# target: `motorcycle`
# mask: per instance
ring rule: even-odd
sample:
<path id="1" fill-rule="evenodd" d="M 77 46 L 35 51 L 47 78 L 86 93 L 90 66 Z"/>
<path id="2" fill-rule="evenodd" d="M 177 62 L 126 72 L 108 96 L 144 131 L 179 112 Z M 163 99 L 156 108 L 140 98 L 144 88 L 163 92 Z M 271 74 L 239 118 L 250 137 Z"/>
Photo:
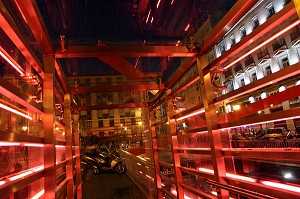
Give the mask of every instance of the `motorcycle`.
<path id="1" fill-rule="evenodd" d="M 126 166 L 124 160 L 117 156 L 113 154 L 111 157 L 109 150 L 107 148 L 107 151 L 96 152 L 92 153 L 87 153 L 82 156 L 82 162 L 81 160 L 82 166 L 83 166 L 87 169 L 93 169 L 94 173 L 94 174 L 98 174 L 102 171 L 112 171 L 117 173 L 118 174 L 122 174 L 126 172 Z"/>

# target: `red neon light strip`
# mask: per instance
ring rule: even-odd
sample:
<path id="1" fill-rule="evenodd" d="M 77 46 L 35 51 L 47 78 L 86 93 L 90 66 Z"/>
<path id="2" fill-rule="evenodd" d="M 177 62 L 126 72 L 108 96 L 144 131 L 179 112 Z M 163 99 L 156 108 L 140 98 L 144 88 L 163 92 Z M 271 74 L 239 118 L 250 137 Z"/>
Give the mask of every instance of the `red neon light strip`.
<path id="1" fill-rule="evenodd" d="M 10 57 L 0 45 L 0 53 L 1 57 L 2 57 L 16 70 L 22 75 L 26 75 L 25 74 L 22 68 L 11 61 L 12 57 L 10 60 L 9 57 Z"/>
<path id="2" fill-rule="evenodd" d="M 262 122 L 252 123 L 246 124 L 235 126 L 218 129 L 221 130 L 225 130 L 233 128 L 242 127 L 244 127 L 246 125 L 255 125 L 267 123 L 272 122 L 276 122 L 286 120 L 296 119 L 300 118 L 300 116 L 293 116 L 295 117 L 281 118 L 279 119 L 266 121 Z"/>
<path id="3" fill-rule="evenodd" d="M 44 196 L 45 190 L 44 189 L 42 190 L 32 197 L 31 199 L 39 199 L 43 194 Z"/>
<path id="4" fill-rule="evenodd" d="M 187 115 L 180 117 L 175 120 L 179 121 L 185 119 L 189 117 L 191 117 L 205 112 L 205 110 L 204 109 L 200 109 L 199 111 L 191 113 Z"/>
<path id="5" fill-rule="evenodd" d="M 273 187 L 287 190 L 300 193 L 300 187 L 293 186 L 280 183 L 273 182 L 269 181 L 261 181 L 262 184 Z"/>
<path id="6" fill-rule="evenodd" d="M 188 22 L 187 26 L 186 26 L 184 31 L 187 31 L 189 29 L 190 25 Z"/>
<path id="7" fill-rule="evenodd" d="M 230 178 L 237 179 L 250 182 L 256 182 L 256 179 L 244 176 L 234 174 L 226 173 L 226 177 Z"/>
<path id="8" fill-rule="evenodd" d="M 258 45 L 248 52 L 244 54 L 240 57 L 236 59 L 228 65 L 223 68 L 225 70 L 241 60 L 249 55 L 255 51 L 259 49 L 263 46 L 267 44 L 273 40 L 286 32 L 296 26 L 300 23 L 300 20 L 297 20 L 297 21 L 288 26 L 284 29 L 280 31 L 265 41 Z"/>
<path id="9" fill-rule="evenodd" d="M 0 108 L 2 108 L 6 110 L 21 116 L 26 118 L 30 120 L 32 120 L 32 116 L 31 118 L 30 116 L 23 113 L 19 111 L 5 105 L 0 103 Z"/>
<path id="10" fill-rule="evenodd" d="M 27 172 L 19 174 L 15 176 L 9 178 L 8 177 L 9 181 L 14 181 L 21 178 L 31 174 L 34 172 L 32 171 L 27 171 Z"/>
<path id="11" fill-rule="evenodd" d="M 20 143 L 10 142 L 0 142 L 0 146 L 20 146 L 21 144 Z"/>
<path id="12" fill-rule="evenodd" d="M 268 181 L 260 181 L 261 184 L 265 184 L 264 185 L 278 188 L 299 193 L 300 193 L 300 187 L 292 186 L 293 185 L 288 185 L 280 183 Z M 252 178 L 244 176 L 234 174 L 226 173 L 226 177 L 236 179 L 242 180 L 250 182 L 257 182 L 257 179 Z M 206 173 L 214 174 L 214 171 L 211 169 L 202 168 L 198 168 L 198 170 L 199 170 Z"/>
<path id="13" fill-rule="evenodd" d="M 157 5 L 156 4 L 157 10 L 160 4 L 161 0 L 158 0 Z"/>
<path id="14" fill-rule="evenodd" d="M 147 20 L 146 18 L 146 23 L 148 23 L 149 17 L 151 12 L 151 8 L 148 13 Z"/>
<path id="15" fill-rule="evenodd" d="M 0 142 L 0 146 L 20 146 L 35 147 L 44 147 L 44 144 L 28 143 L 11 142 Z"/>

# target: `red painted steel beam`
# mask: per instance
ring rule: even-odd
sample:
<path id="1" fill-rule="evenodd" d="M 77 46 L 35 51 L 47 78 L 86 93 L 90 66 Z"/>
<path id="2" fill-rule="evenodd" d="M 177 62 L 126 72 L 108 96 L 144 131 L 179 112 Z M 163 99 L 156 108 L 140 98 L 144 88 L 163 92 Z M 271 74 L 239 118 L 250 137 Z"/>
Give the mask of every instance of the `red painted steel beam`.
<path id="1" fill-rule="evenodd" d="M 65 53 L 60 49 L 57 50 L 55 54 L 55 58 L 76 58 L 97 57 L 101 56 L 126 57 L 139 57 L 137 56 L 146 57 L 163 57 L 167 56 L 180 57 L 194 57 L 199 53 L 195 51 L 189 51 L 187 47 L 183 46 L 67 46 Z"/>
<path id="2" fill-rule="evenodd" d="M 162 83 L 162 85 L 147 83 L 138 83 L 136 84 L 122 84 L 116 85 L 98 86 L 92 86 L 82 87 L 78 87 L 78 89 L 74 89 L 74 87 L 71 91 L 71 94 L 80 94 L 87 93 L 106 92 L 111 92 L 130 91 L 140 91 L 155 90 L 159 90 L 164 89 L 164 85 Z"/>
<path id="3" fill-rule="evenodd" d="M 292 109 L 286 110 L 270 113 L 272 114 L 266 114 L 255 116 L 244 118 L 230 122 L 224 123 L 219 124 L 218 129 L 229 128 L 234 128 L 240 126 L 251 125 L 261 123 L 266 123 L 268 122 L 281 120 L 285 118 L 299 118 L 299 114 L 300 108 L 294 108 Z"/>
<path id="4" fill-rule="evenodd" d="M 99 59 L 113 68 L 117 71 L 122 74 L 128 78 L 133 79 L 149 79 L 146 74 L 142 72 L 138 69 L 134 67 L 131 63 L 121 57 L 117 57 L 113 56 L 110 57 L 106 56 L 98 56 Z"/>
<path id="5" fill-rule="evenodd" d="M 53 52 L 51 44 L 51 40 L 46 27 L 44 23 L 36 1 L 28 0 L 14 0 L 17 5 L 22 15 L 25 19 L 27 24 L 31 30 L 37 42 L 41 48 L 44 54 L 48 54 L 53 53 Z"/>
<path id="6" fill-rule="evenodd" d="M 148 103 L 146 102 L 143 102 L 139 103 L 131 103 L 119 104 L 115 104 L 99 105 L 93 105 L 81 107 L 78 107 L 78 111 L 91 110 L 95 110 L 110 109 L 114 109 L 129 108 L 144 107 L 148 107 Z"/>
<path id="7" fill-rule="evenodd" d="M 55 68 L 58 78 L 60 84 L 62 88 L 65 93 L 69 92 L 68 84 L 65 77 L 63 70 L 59 62 L 57 61 L 59 60 L 55 60 Z"/>
<path id="8" fill-rule="evenodd" d="M 0 26 L 2 29 L 10 39 L 20 51 L 26 59 L 44 80 L 44 76 L 42 64 L 22 34 L 19 30 L 16 24 L 13 19 L 10 15 L 5 7 L 1 1 L 0 4 Z"/>
<path id="9" fill-rule="evenodd" d="M 2 78 L 0 78 L 0 90 L 1 94 L 2 94 L 14 101 L 22 105 L 28 109 L 36 113 L 40 114 L 44 113 L 42 111 L 42 104 L 38 104 L 27 95 L 23 93 L 18 89 L 14 86 Z"/>
<path id="10" fill-rule="evenodd" d="M 225 52 L 218 58 L 208 65 L 205 69 L 205 74 L 214 69 L 226 61 L 230 58 L 242 51 L 246 48 L 248 48 L 251 44 L 259 39 L 275 28 L 279 26 L 286 20 L 296 13 L 296 10 L 293 4 L 288 4 L 288 5 L 284 7 L 281 11 L 277 13 L 269 19 L 266 22 L 259 26 L 248 35 L 235 45 L 229 50 Z"/>
<path id="11" fill-rule="evenodd" d="M 298 63 L 282 69 L 279 71 L 275 73 L 273 73 L 261 79 L 255 81 L 240 88 L 230 92 L 226 94 L 216 98 L 215 103 L 217 105 L 218 105 L 226 101 L 226 102 L 239 97 L 258 90 L 265 87 L 270 85 L 274 82 L 279 82 L 292 77 L 300 74 L 300 64 L 298 61 Z"/>
<path id="12" fill-rule="evenodd" d="M 285 101 L 287 101 L 296 97 L 300 96 L 300 85 L 289 88 L 284 91 L 278 93 L 267 98 L 263 99 L 251 104 L 246 107 L 242 107 L 241 109 L 218 117 L 218 123 L 231 122 L 233 122 L 247 116 L 252 115 L 258 112 L 267 108 L 269 108 L 273 105 L 274 106 L 279 104 Z"/>

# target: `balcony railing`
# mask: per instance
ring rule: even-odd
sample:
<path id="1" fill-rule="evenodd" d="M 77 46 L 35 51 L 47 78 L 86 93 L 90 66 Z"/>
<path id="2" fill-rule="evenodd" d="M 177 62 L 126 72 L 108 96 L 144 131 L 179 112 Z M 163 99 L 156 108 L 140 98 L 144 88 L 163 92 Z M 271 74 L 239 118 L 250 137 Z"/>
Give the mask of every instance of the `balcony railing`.
<path id="1" fill-rule="evenodd" d="M 286 43 L 284 39 L 282 38 L 281 38 L 275 42 L 272 46 L 273 47 L 273 51 L 276 51 L 286 47 Z"/>
<path id="2" fill-rule="evenodd" d="M 294 28 L 293 30 L 294 31 L 290 33 L 292 34 L 290 34 L 292 42 L 300 38 L 300 29 L 298 26 Z"/>
<path id="3" fill-rule="evenodd" d="M 248 56 L 245 61 L 245 66 L 249 66 L 255 64 L 254 59 L 252 56 Z"/>
<path id="4" fill-rule="evenodd" d="M 243 72 L 243 68 L 241 64 L 237 64 L 239 65 L 236 65 L 234 69 L 235 73 L 242 72 Z"/>
<path id="5" fill-rule="evenodd" d="M 269 58 L 270 57 L 268 51 L 265 49 L 262 50 L 257 53 L 258 60 L 261 60 L 265 58 Z"/>

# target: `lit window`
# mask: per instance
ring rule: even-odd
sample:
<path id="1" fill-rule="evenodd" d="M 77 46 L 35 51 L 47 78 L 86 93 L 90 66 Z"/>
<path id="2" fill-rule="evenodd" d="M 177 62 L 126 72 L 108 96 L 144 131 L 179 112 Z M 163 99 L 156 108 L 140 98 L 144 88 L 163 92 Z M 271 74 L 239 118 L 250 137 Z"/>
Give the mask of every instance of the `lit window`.
<path id="1" fill-rule="evenodd" d="M 246 36 L 246 31 L 244 26 L 243 25 L 240 29 L 241 37 L 242 38 Z"/>
<path id="2" fill-rule="evenodd" d="M 256 81 L 257 80 L 257 76 L 256 72 L 255 72 L 251 74 L 251 77 L 252 81 Z"/>
<path id="3" fill-rule="evenodd" d="M 254 97 L 250 96 L 252 97 L 249 97 L 249 101 L 250 103 L 254 103 L 255 101 Z"/>
<path id="4" fill-rule="evenodd" d="M 232 46 L 237 43 L 236 42 L 234 35 L 231 35 L 230 38 L 231 42 L 231 46 Z"/>
<path id="5" fill-rule="evenodd" d="M 265 99 L 267 97 L 267 93 L 266 92 L 262 92 L 264 93 L 261 93 L 261 99 Z"/>
<path id="6" fill-rule="evenodd" d="M 245 82 L 244 78 L 241 78 L 240 80 L 240 84 L 241 88 L 243 86 L 245 86 Z"/>
<path id="7" fill-rule="evenodd" d="M 296 83 L 296 86 L 300 85 L 300 81 L 299 79 Z"/>
<path id="8" fill-rule="evenodd" d="M 266 76 L 267 75 L 272 74 L 271 66 L 269 65 L 265 67 Z"/>
<path id="9" fill-rule="evenodd" d="M 257 28 L 260 24 L 259 23 L 257 15 L 253 17 L 252 20 L 253 25 L 253 29 Z"/>
<path id="10" fill-rule="evenodd" d="M 281 92 L 285 90 L 286 89 L 285 86 L 280 86 L 278 91 Z"/>
<path id="11" fill-rule="evenodd" d="M 284 68 L 288 66 L 289 66 L 289 61 L 287 57 L 286 57 L 282 59 L 281 62 L 281 67 Z"/>
<path id="12" fill-rule="evenodd" d="M 268 18 L 269 18 L 275 14 L 275 11 L 274 6 L 272 1 L 271 3 L 269 3 L 266 7 L 268 14 Z"/>

